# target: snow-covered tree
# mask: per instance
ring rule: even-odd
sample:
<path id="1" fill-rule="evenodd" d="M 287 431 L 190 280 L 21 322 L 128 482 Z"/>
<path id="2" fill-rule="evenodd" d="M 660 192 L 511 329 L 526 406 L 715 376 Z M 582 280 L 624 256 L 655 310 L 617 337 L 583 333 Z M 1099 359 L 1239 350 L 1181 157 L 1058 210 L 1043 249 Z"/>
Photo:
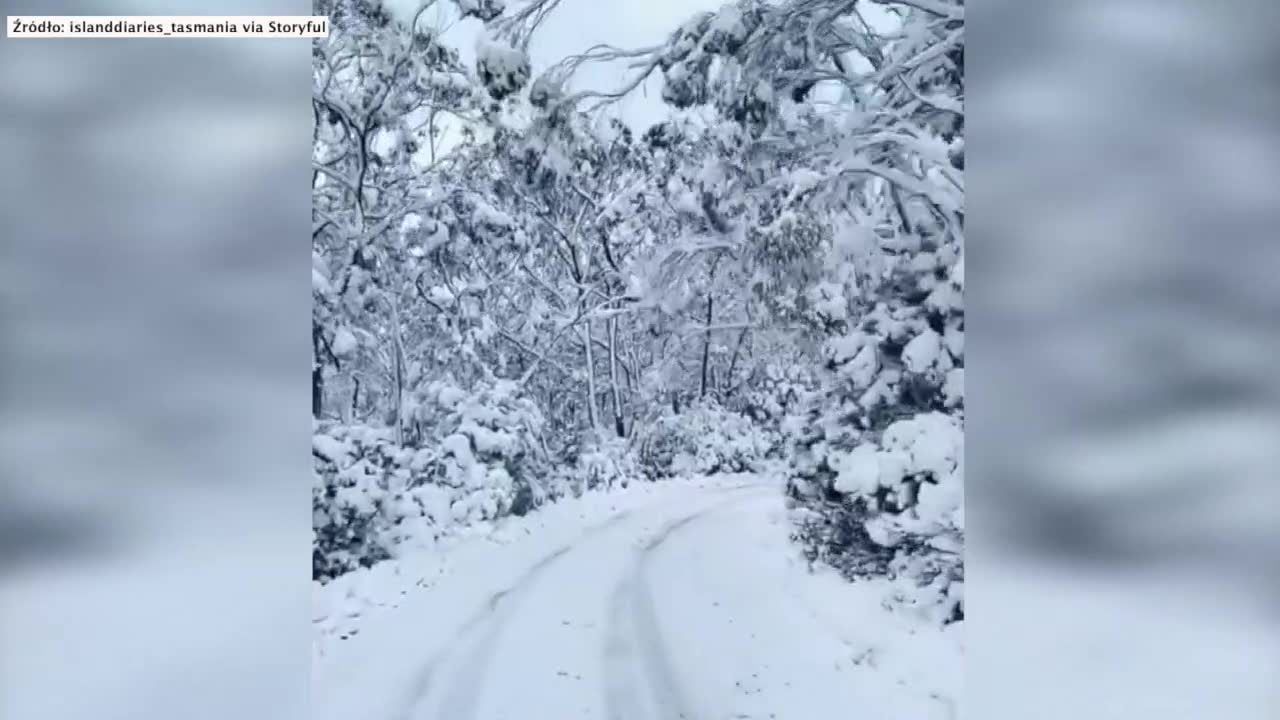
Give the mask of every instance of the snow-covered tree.
<path id="1" fill-rule="evenodd" d="M 695 174 L 675 175 L 672 181 L 685 189 L 679 209 L 697 221 L 684 237 L 666 246 L 668 272 L 652 274 L 664 292 L 678 292 L 704 258 L 751 286 L 774 330 L 789 326 L 813 343 L 821 384 L 803 418 L 788 424 L 797 437 L 790 493 L 798 503 L 799 537 L 812 558 L 827 561 L 853 576 L 894 574 L 933 588 L 923 602 L 937 602 L 944 617 L 962 617 L 958 594 L 962 579 L 963 261 L 963 3 L 945 0 L 876 3 L 888 18 L 877 32 L 864 14 L 872 4 L 827 0 L 739 1 L 689 19 L 663 45 L 640 56 L 634 88 L 650 73 L 663 73 L 665 100 L 677 107 L 713 107 L 718 119 L 709 130 L 717 151 Z M 561 94 L 563 105 L 611 99 L 610 93 Z M 573 67 L 587 59 L 577 56 L 554 70 Z"/>

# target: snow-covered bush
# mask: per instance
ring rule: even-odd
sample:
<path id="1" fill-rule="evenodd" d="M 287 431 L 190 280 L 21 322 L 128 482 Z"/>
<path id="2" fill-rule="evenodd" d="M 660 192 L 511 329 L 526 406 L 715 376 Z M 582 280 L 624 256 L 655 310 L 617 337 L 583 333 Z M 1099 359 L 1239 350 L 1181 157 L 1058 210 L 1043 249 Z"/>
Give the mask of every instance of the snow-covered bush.
<path id="1" fill-rule="evenodd" d="M 759 468 L 777 442 L 776 433 L 771 433 L 743 415 L 727 410 L 709 399 L 694 403 L 679 413 L 669 413 L 659 417 L 645 434 L 640 449 L 640 461 L 646 474 L 653 477 L 749 471 Z"/>
<path id="2" fill-rule="evenodd" d="M 638 462 L 624 438 L 611 438 L 596 444 L 580 455 L 578 465 L 581 471 L 585 489 L 591 489 L 599 487 L 626 487 L 634 481 L 642 479 L 643 475 Z"/>
<path id="3" fill-rule="evenodd" d="M 576 454 L 576 459 L 561 464 L 555 473 L 547 489 L 546 499 L 551 500 L 568 495 L 579 496 L 587 491 L 628 486 L 633 483 L 645 480 L 645 473 L 633 449 L 625 438 L 607 437 L 589 442 Z"/>
<path id="4" fill-rule="evenodd" d="M 758 425 L 771 431 L 786 433 L 788 419 L 801 410 L 814 388 L 813 374 L 808 366 L 800 362 L 790 364 L 770 363 L 755 373 L 741 394 L 730 403 L 730 407 L 744 414 Z M 774 451 L 790 449 L 780 444 Z"/>
<path id="5" fill-rule="evenodd" d="M 806 431 L 798 441 L 789 492 L 798 503 L 799 536 L 810 559 L 830 563 L 850 577 L 890 574 L 929 591 L 911 597 L 913 603 L 933 604 L 946 620 L 964 617 L 959 591 L 963 580 L 963 359 L 964 317 L 960 297 L 963 287 L 963 258 L 954 247 L 897 256 L 876 303 L 852 330 L 827 342 L 827 379 L 810 408 Z"/>
<path id="6" fill-rule="evenodd" d="M 509 513 L 524 514 L 544 493 L 540 485 L 545 466 L 540 445 L 543 418 L 536 405 L 520 394 L 516 384 L 508 381 L 480 382 L 466 391 L 446 381 L 436 381 L 428 384 L 418 396 L 413 418 L 423 429 L 425 446 L 432 455 L 421 463 L 418 484 L 427 483 L 451 489 L 454 498 L 450 509 L 451 521 L 461 523 L 489 520 Z"/>
<path id="7" fill-rule="evenodd" d="M 394 445 L 390 431 L 359 426 L 326 424 L 317 426 L 313 438 L 313 578 L 323 581 L 361 567 L 368 567 L 393 555 L 396 545 L 405 538 L 400 525 L 406 517 L 421 516 L 412 500 L 406 503 L 409 475 L 405 451 Z"/>
<path id="8" fill-rule="evenodd" d="M 518 395 L 512 383 L 483 384 L 468 393 L 442 381 L 430 384 L 419 395 L 413 418 L 420 430 L 416 444 L 396 445 L 392 429 L 318 423 L 312 440 L 316 482 L 313 488 L 313 578 L 325 580 L 394 556 L 405 544 L 429 542 L 454 528 L 526 512 L 548 495 L 541 478 L 547 468 L 537 452 L 542 418 L 531 401 Z"/>

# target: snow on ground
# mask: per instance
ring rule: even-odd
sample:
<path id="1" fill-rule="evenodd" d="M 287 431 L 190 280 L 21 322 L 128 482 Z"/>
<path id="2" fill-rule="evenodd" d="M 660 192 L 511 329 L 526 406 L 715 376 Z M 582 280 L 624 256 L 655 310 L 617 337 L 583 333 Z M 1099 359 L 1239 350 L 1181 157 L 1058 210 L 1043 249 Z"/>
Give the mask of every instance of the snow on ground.
<path id="1" fill-rule="evenodd" d="M 413 599 L 442 583 L 448 586 L 457 575 L 466 574 L 468 583 L 501 587 L 547 555 L 579 539 L 593 527 L 610 522 L 624 514 L 662 502 L 677 503 L 700 496 L 708 489 L 734 485 L 735 480 L 724 478 L 716 482 L 704 479 L 696 482 L 640 483 L 606 492 L 594 492 L 548 505 L 525 517 L 507 516 L 494 524 L 481 523 L 474 527 L 457 529 L 454 536 L 441 539 L 434 548 L 414 549 L 403 557 L 343 575 L 326 585 L 313 584 L 313 649 L 316 663 L 323 663 L 325 655 L 352 633 L 358 634 L 367 622 Z"/>
<path id="2" fill-rule="evenodd" d="M 741 475 L 643 485 L 559 503 L 526 518 L 513 518 L 489 532 L 344 577 L 316 591 L 315 717 L 381 720 L 502 720 L 594 718 L 617 720 L 718 720 L 722 718 L 912 720 L 956 718 L 963 645 L 957 627 L 942 630 L 881 606 L 888 583 L 848 583 L 828 573 L 810 574 L 788 538 L 789 528 L 779 487 L 755 477 Z"/>

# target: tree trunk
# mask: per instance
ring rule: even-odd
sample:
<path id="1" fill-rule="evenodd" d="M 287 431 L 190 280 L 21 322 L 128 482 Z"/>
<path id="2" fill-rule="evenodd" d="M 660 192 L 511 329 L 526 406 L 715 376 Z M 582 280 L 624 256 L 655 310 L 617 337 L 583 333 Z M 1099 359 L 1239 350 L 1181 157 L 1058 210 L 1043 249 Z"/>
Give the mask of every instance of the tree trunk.
<path id="1" fill-rule="evenodd" d="M 320 335 L 321 329 L 317 324 L 313 323 L 313 360 L 312 383 L 312 402 L 313 418 L 320 419 L 323 413 L 323 399 L 324 389 L 323 366 L 321 359 Z"/>
<path id="2" fill-rule="evenodd" d="M 621 396 L 617 368 L 617 318 L 610 318 L 608 324 L 610 379 L 611 383 L 615 430 L 617 437 L 625 437 L 625 424 L 621 404 Z"/>
<path id="3" fill-rule="evenodd" d="M 703 351 L 701 365 L 701 374 L 700 397 L 705 397 L 708 386 L 709 351 L 712 335 L 711 329 L 713 309 L 713 298 L 709 294 L 707 300 L 706 323 L 707 329 L 705 334 Z"/>
<path id="4" fill-rule="evenodd" d="M 583 337 L 585 352 L 584 358 L 587 380 L 587 405 L 589 424 L 592 431 L 599 429 L 599 412 L 597 404 L 594 362 L 592 346 L 591 324 L 589 320 L 584 321 Z"/>
<path id="5" fill-rule="evenodd" d="M 403 404 L 404 406 L 404 357 L 399 313 L 397 300 L 393 296 L 390 302 L 392 313 L 393 358 L 395 387 L 395 420 L 394 425 L 397 445 L 402 447 L 405 441 Z"/>
<path id="6" fill-rule="evenodd" d="M 749 328 L 744 328 L 740 334 L 726 374 L 721 397 L 722 399 L 727 398 L 733 391 L 735 386 L 732 384 L 733 378 L 743 344 L 749 330 Z"/>
<path id="7" fill-rule="evenodd" d="M 312 402 L 313 418 L 320 419 L 323 411 L 323 377 L 322 366 L 317 362 L 313 364 L 312 379 Z"/>

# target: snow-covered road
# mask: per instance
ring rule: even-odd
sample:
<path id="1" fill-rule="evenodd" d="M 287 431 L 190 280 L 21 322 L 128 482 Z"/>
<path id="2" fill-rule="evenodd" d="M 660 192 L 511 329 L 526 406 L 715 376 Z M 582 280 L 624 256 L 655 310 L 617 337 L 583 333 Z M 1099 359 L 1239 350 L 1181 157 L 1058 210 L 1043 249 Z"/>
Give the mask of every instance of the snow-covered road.
<path id="1" fill-rule="evenodd" d="M 581 501 L 545 511 L 548 517 L 452 548 L 433 580 L 417 579 L 393 601 L 349 626 L 346 639 L 329 638 L 316 662 L 313 716 L 338 720 L 563 720 L 571 718 L 622 720 L 718 720 L 727 718 L 905 720 L 954 717 L 961 659 L 960 637 L 879 607 L 885 585 L 849 585 L 830 575 L 807 573 L 787 538 L 788 529 L 779 488 L 751 477 L 737 476 L 690 483 L 669 483 Z"/>

